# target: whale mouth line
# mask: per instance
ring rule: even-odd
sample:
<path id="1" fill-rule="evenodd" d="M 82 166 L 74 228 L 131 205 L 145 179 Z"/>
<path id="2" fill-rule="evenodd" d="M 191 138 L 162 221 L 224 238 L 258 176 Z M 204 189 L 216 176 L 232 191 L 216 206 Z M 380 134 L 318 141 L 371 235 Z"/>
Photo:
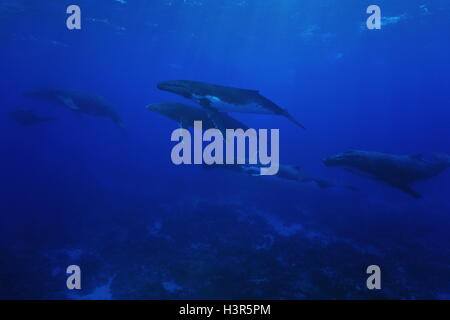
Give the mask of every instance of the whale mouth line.
<path id="1" fill-rule="evenodd" d="M 172 91 L 177 91 L 185 89 L 186 88 L 182 85 L 175 84 L 163 83 L 158 83 L 157 86 L 157 88 L 161 90 Z"/>

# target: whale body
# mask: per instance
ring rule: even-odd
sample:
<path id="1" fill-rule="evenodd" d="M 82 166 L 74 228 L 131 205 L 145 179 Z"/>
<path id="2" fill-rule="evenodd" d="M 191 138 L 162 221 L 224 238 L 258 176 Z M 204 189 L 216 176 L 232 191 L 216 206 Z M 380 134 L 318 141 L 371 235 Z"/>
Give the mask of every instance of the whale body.
<path id="1" fill-rule="evenodd" d="M 197 103 L 207 109 L 225 112 L 233 112 L 280 115 L 286 117 L 297 125 L 305 129 L 303 125 L 291 116 L 287 110 L 283 109 L 268 99 L 261 95 L 258 91 L 218 85 L 204 82 L 185 80 L 172 80 L 158 83 L 157 87 L 161 90 L 177 94 L 181 96 Z"/>
<path id="2" fill-rule="evenodd" d="M 24 126 L 29 126 L 37 124 L 54 120 L 56 120 L 56 118 L 48 117 L 41 117 L 37 115 L 36 115 L 34 111 L 29 109 L 16 109 L 18 110 L 11 111 L 10 114 L 11 118 L 20 124 Z"/>
<path id="3" fill-rule="evenodd" d="M 123 128 L 123 123 L 117 112 L 102 98 L 98 96 L 85 93 L 79 91 L 55 88 L 38 88 L 24 93 L 24 96 L 28 98 L 63 107 L 79 114 L 87 114 L 92 116 L 108 118 L 112 120 L 117 125 Z"/>
<path id="4" fill-rule="evenodd" d="M 216 128 L 223 132 L 227 129 L 240 129 L 247 130 L 248 128 L 246 125 L 225 113 L 217 112 L 210 112 L 204 109 L 181 103 L 173 102 L 166 102 L 162 103 L 149 104 L 146 108 L 148 110 L 162 115 L 179 123 L 181 128 L 188 128 L 193 127 L 195 121 L 202 121 L 203 128 L 208 129 Z"/>
<path id="5" fill-rule="evenodd" d="M 348 167 L 364 173 L 370 177 L 396 188 L 415 198 L 421 198 L 421 195 L 411 188 L 411 184 L 421 181 L 427 180 L 439 174 L 450 166 L 450 157 L 445 155 L 436 156 L 433 162 L 426 160 L 420 155 L 411 155 L 409 156 L 389 154 L 377 152 L 359 151 L 350 151 L 328 157 L 324 161 L 325 166 L 339 166 Z"/>

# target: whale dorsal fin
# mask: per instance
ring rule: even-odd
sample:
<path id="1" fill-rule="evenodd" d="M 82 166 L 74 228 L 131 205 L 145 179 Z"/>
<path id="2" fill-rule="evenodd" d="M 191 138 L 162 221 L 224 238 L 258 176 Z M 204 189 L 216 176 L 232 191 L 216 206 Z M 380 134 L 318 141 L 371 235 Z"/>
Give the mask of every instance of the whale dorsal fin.
<path id="1" fill-rule="evenodd" d="M 59 96 L 57 97 L 62 101 L 64 105 L 70 109 L 75 111 L 80 109 L 74 102 L 71 98 L 67 97 Z"/>

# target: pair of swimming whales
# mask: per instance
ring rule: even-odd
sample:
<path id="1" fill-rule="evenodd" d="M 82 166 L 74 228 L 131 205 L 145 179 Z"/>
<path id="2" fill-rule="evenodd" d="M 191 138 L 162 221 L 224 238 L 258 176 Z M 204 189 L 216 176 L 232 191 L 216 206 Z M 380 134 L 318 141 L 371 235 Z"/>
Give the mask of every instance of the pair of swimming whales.
<path id="1" fill-rule="evenodd" d="M 285 110 L 279 107 L 256 91 L 222 86 L 201 82 L 182 80 L 171 81 L 162 82 L 157 85 L 159 89 L 180 95 L 201 105 L 201 108 L 181 103 L 170 102 L 151 104 L 147 106 L 148 110 L 165 116 L 179 123 L 181 128 L 188 128 L 193 126 L 194 122 L 201 120 L 204 129 L 216 128 L 222 131 L 226 129 L 249 129 L 246 125 L 228 115 L 226 112 L 231 112 L 252 113 L 281 115 L 286 117 L 304 129 L 304 126 L 297 121 Z M 321 188 L 339 187 L 328 181 L 312 177 L 305 173 L 299 166 L 285 165 L 280 165 L 277 177 L 288 180 L 304 183 L 312 182 Z M 214 168 L 219 167 L 254 176 L 260 176 L 260 165 L 236 165 L 207 165 L 206 168 Z M 353 189 L 355 188 L 343 186 L 347 188 Z"/>
<path id="2" fill-rule="evenodd" d="M 305 129 L 303 125 L 291 116 L 287 110 L 283 109 L 268 99 L 263 96 L 257 91 L 224 86 L 203 82 L 184 80 L 176 80 L 172 81 L 161 82 L 156 86 L 161 90 L 173 93 L 181 96 L 197 103 L 212 114 L 215 112 L 233 112 L 246 113 L 267 114 L 280 115 L 286 117 L 297 125 Z"/>
<path id="3" fill-rule="evenodd" d="M 261 95 L 258 91 L 228 87 L 201 82 L 182 80 L 160 82 L 157 87 L 162 90 L 177 94 L 201 105 L 199 108 L 184 104 L 171 102 L 147 105 L 148 110 L 159 113 L 176 121 L 183 127 L 188 127 L 193 125 L 194 120 L 202 120 L 204 128 L 212 128 L 247 129 L 245 125 L 227 114 L 225 112 L 239 112 L 282 115 L 304 129 L 304 126 L 292 117 L 288 112 Z M 450 157 L 446 155 L 436 156 L 433 161 L 427 161 L 419 155 L 405 156 L 363 151 L 351 151 L 332 156 L 324 160 L 325 166 L 341 166 L 354 169 L 384 183 L 399 189 L 415 198 L 422 197 L 410 187 L 414 183 L 426 180 L 439 174 L 450 166 Z M 114 109 L 100 97 L 76 91 L 61 89 L 43 88 L 24 93 L 26 97 L 61 106 L 80 114 L 84 113 L 94 116 L 109 118 L 118 126 L 123 127 L 122 120 Z M 297 166 L 281 165 L 278 177 L 301 182 L 313 182 L 322 188 L 329 187 L 334 185 L 323 180 L 313 178 L 308 176 Z M 50 118 L 40 118 L 28 111 L 11 115 L 20 123 L 29 125 L 50 120 Z M 240 165 L 236 166 L 224 166 L 234 170 L 254 175 L 258 168 L 253 165 Z"/>

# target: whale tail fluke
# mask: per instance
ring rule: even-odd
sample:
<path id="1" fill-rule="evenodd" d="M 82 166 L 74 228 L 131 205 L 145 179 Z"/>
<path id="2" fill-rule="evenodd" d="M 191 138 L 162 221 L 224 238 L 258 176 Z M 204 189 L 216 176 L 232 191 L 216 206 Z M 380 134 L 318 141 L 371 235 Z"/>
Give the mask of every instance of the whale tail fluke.
<path id="1" fill-rule="evenodd" d="M 298 126 L 304 129 L 305 131 L 306 129 L 306 128 L 303 124 L 298 121 L 292 116 L 288 113 L 287 112 L 284 114 L 284 118 L 285 117 L 294 123 Z"/>
<path id="2" fill-rule="evenodd" d="M 343 188 L 352 191 L 356 191 L 359 189 L 355 187 L 350 185 L 341 185 L 335 184 L 326 180 L 318 179 L 314 179 L 314 181 L 320 189 L 337 188 Z"/>

